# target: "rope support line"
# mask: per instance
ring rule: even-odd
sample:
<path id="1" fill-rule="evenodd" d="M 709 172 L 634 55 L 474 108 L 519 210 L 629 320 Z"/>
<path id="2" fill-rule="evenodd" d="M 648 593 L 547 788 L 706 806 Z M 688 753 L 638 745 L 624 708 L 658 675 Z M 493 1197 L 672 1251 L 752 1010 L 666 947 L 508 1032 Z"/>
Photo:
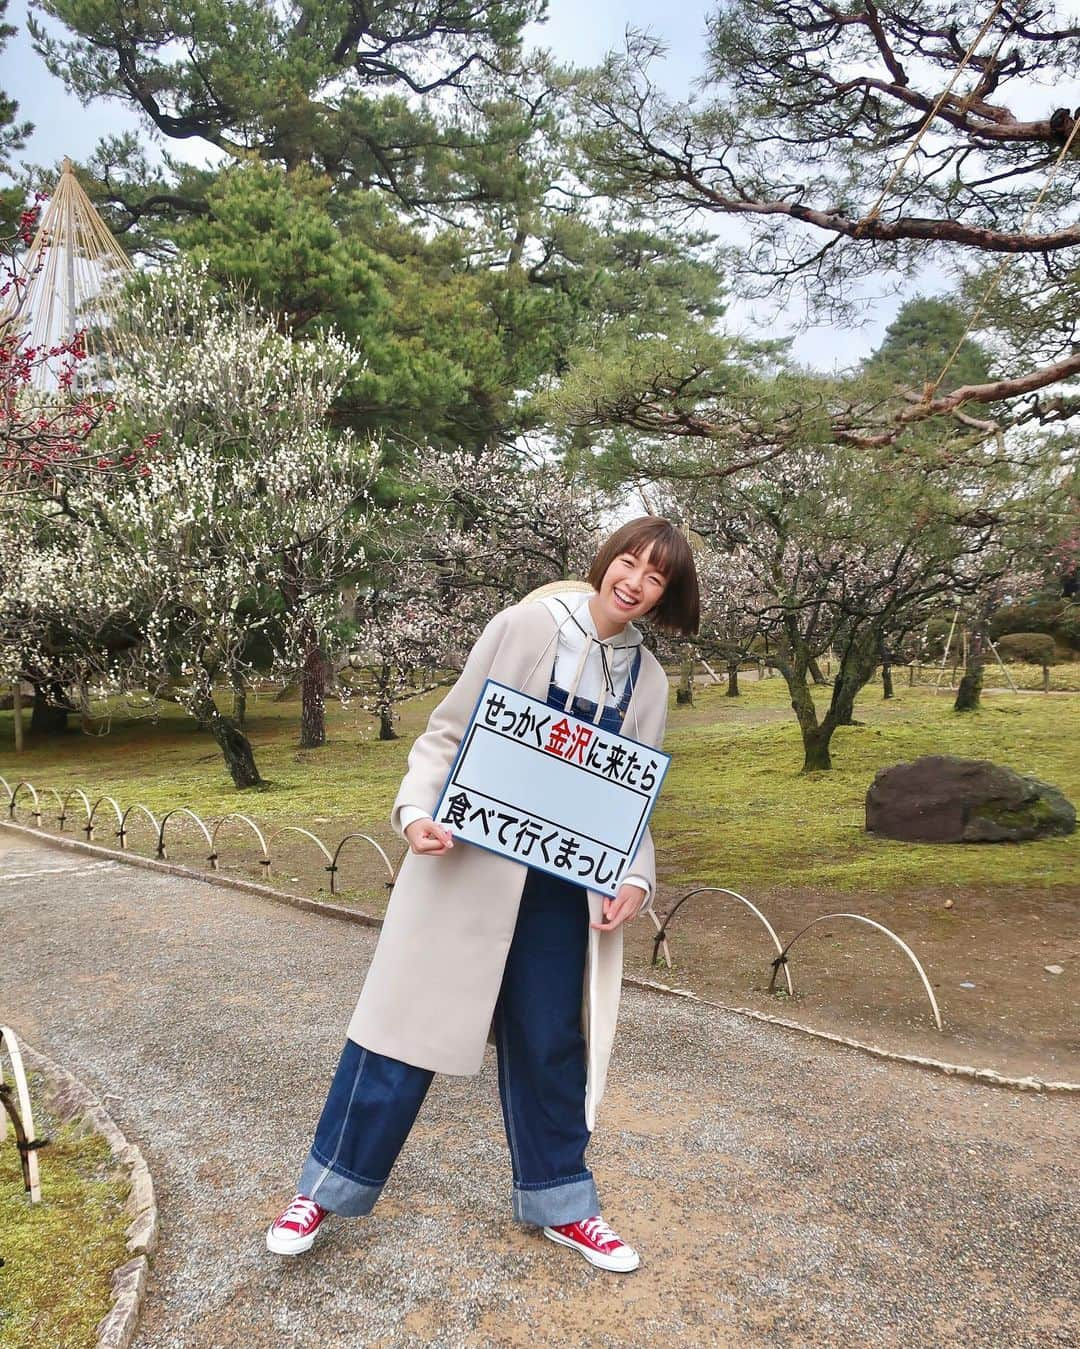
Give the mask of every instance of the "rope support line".
<path id="1" fill-rule="evenodd" d="M 854 231 L 855 237 L 859 237 L 864 227 L 878 217 L 881 208 L 899 177 L 918 147 L 923 137 L 936 118 L 941 108 L 950 94 L 957 80 L 970 61 L 1003 5 L 1003 0 L 997 0 L 975 38 L 969 47 L 913 139 L 906 153 L 894 170 L 873 206 L 857 223 Z"/>
<path id="2" fill-rule="evenodd" d="M 936 380 L 926 386 L 924 393 L 924 403 L 930 402 L 975 324 L 982 315 L 994 294 L 1013 255 L 1006 255 L 995 270 L 985 293 L 971 317 Z M 1029 209 L 1020 227 L 1021 234 L 1026 230 L 1054 181 L 1062 163 L 1069 152 L 1080 131 L 1080 116 L 1075 116 L 1072 128 L 1039 193 Z"/>

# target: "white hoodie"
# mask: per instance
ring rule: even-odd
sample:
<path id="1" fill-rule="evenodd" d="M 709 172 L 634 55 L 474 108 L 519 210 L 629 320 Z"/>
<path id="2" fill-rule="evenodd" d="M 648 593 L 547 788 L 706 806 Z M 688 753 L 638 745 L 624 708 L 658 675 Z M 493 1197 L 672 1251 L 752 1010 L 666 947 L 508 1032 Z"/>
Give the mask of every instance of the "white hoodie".
<path id="1" fill-rule="evenodd" d="M 616 637 L 600 641 L 588 604 L 592 592 L 570 589 L 543 596 L 537 601 L 548 607 L 559 627 L 558 642 L 552 680 L 573 698 L 578 697 L 597 704 L 596 722 L 600 720 L 604 707 L 617 704 L 624 692 L 637 649 L 643 642 L 641 631 L 630 622 Z M 429 813 L 418 807 L 403 804 L 399 811 L 399 823 L 402 831 L 417 820 L 431 818 Z M 645 906 L 650 902 L 651 887 L 646 879 L 630 874 L 621 883 L 636 885 L 645 892 Z"/>

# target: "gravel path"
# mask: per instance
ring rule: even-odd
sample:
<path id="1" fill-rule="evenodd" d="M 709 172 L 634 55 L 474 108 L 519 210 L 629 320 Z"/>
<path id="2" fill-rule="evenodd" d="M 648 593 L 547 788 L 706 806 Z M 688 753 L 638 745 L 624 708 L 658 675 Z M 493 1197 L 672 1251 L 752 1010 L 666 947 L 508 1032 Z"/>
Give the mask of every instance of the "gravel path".
<path id="1" fill-rule="evenodd" d="M 1074 1100 L 1010 1093 L 894 1066 L 701 1007 L 627 990 L 611 1077 L 590 1156 L 609 1218 L 643 1253 L 642 1269 L 630 1276 L 605 1275 L 509 1219 L 509 1173 L 491 1058 L 478 1079 L 438 1078 L 386 1192 L 369 1220 L 337 1221 L 308 1256 L 289 1261 L 266 1254 L 263 1229 L 293 1188 L 374 943 L 372 931 L 171 876 L 110 864 L 0 834 L 0 1017 L 98 1093 L 122 1129 L 141 1145 L 156 1183 L 163 1230 L 137 1343 L 138 1349 L 387 1346 L 652 1346 L 670 1339 L 682 1345 L 1042 1346 L 1080 1344 L 1080 1109 Z"/>

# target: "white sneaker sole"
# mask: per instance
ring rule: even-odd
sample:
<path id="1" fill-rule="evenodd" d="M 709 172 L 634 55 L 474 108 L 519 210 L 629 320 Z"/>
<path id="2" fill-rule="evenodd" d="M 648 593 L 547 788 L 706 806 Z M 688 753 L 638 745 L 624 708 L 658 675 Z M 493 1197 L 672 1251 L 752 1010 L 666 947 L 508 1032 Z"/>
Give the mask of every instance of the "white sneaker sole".
<path id="1" fill-rule="evenodd" d="M 275 1254 L 292 1256 L 303 1253 L 310 1249 L 321 1231 L 324 1224 L 320 1225 L 311 1235 L 290 1237 L 275 1233 L 273 1224 L 266 1232 L 266 1246 L 268 1251 Z"/>
<path id="2" fill-rule="evenodd" d="M 594 1266 L 612 1272 L 631 1272 L 640 1266 L 640 1257 L 631 1247 L 625 1247 L 626 1253 L 622 1255 L 607 1255 L 591 1251 L 545 1225 L 542 1232 L 549 1240 L 575 1250 Z"/>

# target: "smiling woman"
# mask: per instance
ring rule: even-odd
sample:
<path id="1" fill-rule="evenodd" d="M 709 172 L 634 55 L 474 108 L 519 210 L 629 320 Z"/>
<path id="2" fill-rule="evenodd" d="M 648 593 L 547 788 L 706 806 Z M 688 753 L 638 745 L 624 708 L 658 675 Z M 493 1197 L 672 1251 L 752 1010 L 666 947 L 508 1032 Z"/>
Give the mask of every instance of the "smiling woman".
<path id="1" fill-rule="evenodd" d="M 699 600 L 694 562 L 684 535 L 669 521 L 647 516 L 625 525 L 607 540 L 592 564 L 586 593 L 573 583 L 495 614 L 473 649 L 459 678 L 414 745 L 390 818 L 411 847 L 398 874 L 377 949 L 294 1198 L 266 1234 L 270 1251 L 295 1255 L 309 1248 L 328 1213 L 361 1216 L 373 1208 L 437 1071 L 458 1075 L 479 1073 L 490 1029 L 496 1042 L 501 1100 L 513 1171 L 512 1214 L 601 1268 L 623 1272 L 638 1267 L 638 1255 L 599 1218 L 600 1201 L 584 1156 L 606 1080 L 621 990 L 623 924 L 650 904 L 655 885 L 654 848 L 647 829 L 607 894 L 585 888 L 590 871 L 567 845 L 537 866 L 456 840 L 432 815 L 488 678 L 548 704 L 555 712 L 587 723 L 582 732 L 631 737 L 640 746 L 661 747 L 667 715 L 668 679 L 632 620 L 646 618 L 667 630 L 690 634 L 697 629 Z M 582 837 L 597 832 L 594 820 L 574 822 Z"/>
<path id="2" fill-rule="evenodd" d="M 700 602 L 696 573 L 690 547 L 682 532 L 662 518 L 649 516 L 635 520 L 617 530 L 600 549 L 589 571 L 588 581 L 597 593 L 590 605 L 602 640 L 621 632 L 627 622 L 648 616 L 657 627 L 670 632 L 693 633 L 699 628 Z"/>

